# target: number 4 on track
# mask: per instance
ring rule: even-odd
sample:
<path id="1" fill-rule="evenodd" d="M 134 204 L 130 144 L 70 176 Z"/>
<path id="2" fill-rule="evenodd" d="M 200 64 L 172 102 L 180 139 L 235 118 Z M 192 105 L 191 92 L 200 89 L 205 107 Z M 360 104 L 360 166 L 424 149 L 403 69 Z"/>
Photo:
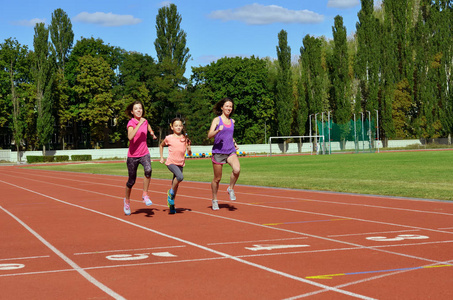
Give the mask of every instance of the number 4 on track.
<path id="1" fill-rule="evenodd" d="M 282 245 L 268 244 L 265 244 L 261 245 L 253 245 L 253 247 L 245 247 L 245 249 L 253 251 L 268 250 L 281 249 L 294 248 L 305 247 L 309 247 L 309 245 Z"/>

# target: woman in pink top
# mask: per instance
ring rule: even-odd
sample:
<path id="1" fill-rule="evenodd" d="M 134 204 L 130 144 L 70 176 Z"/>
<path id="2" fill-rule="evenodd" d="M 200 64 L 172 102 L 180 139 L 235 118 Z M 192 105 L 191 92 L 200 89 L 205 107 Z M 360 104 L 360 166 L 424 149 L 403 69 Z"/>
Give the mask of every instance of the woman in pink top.
<path id="1" fill-rule="evenodd" d="M 191 151 L 190 140 L 186 137 L 182 120 L 179 118 L 174 118 L 171 122 L 170 127 L 173 132 L 173 134 L 166 136 L 160 145 L 160 163 L 165 163 L 167 167 L 173 174 L 172 186 L 167 193 L 167 203 L 169 207 L 169 214 L 175 214 L 176 210 L 174 204 L 174 200 L 178 189 L 179 183 L 183 181 L 183 168 L 185 165 L 185 154 L 187 150 L 188 155 L 191 155 Z M 168 152 L 169 152 L 166 162 L 163 156 L 163 146 L 168 146 Z"/>
<path id="2" fill-rule="evenodd" d="M 145 112 L 144 107 L 141 101 L 135 101 L 127 107 L 125 112 L 131 119 L 127 125 L 127 133 L 129 141 L 129 147 L 127 161 L 127 165 L 129 178 L 126 184 L 126 191 L 124 201 L 124 211 L 126 215 L 131 215 L 130 200 L 131 190 L 136 181 L 138 164 L 142 164 L 144 168 L 144 179 L 142 199 L 148 207 L 152 202 L 148 195 L 148 190 L 152 172 L 150 155 L 147 143 L 147 135 L 148 131 L 152 135 L 153 139 L 157 139 L 148 121 L 144 118 Z"/>

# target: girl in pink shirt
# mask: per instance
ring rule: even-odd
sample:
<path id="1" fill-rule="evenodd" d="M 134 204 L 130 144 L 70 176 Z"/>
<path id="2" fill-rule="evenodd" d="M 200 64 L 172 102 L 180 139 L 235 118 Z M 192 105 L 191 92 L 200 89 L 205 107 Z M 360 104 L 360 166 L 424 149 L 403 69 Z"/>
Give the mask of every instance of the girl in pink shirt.
<path id="1" fill-rule="evenodd" d="M 127 161 L 127 165 L 129 178 L 126 184 L 126 189 L 124 201 L 124 211 L 126 215 L 131 215 L 130 200 L 131 190 L 136 181 L 138 164 L 142 164 L 144 168 L 144 179 L 142 199 L 148 207 L 152 202 L 148 195 L 148 190 L 150 182 L 152 170 L 151 165 L 151 160 L 149 150 L 147 146 L 147 135 L 148 131 L 152 135 L 153 139 L 157 139 L 148 121 L 144 118 L 145 112 L 144 107 L 141 101 L 136 101 L 127 106 L 126 113 L 131 119 L 127 125 L 127 133 L 129 141 L 129 145 Z"/>
<path id="2" fill-rule="evenodd" d="M 168 190 L 167 195 L 167 203 L 170 210 L 170 214 L 175 214 L 176 210 L 174 205 L 174 201 L 178 188 L 180 182 L 183 181 L 183 168 L 185 165 L 185 156 L 186 150 L 188 155 L 191 155 L 191 151 L 190 140 L 185 136 L 183 121 L 179 118 L 174 118 L 171 122 L 170 127 L 173 132 L 173 134 L 166 136 L 160 145 L 160 163 L 165 163 L 168 169 L 173 173 L 173 177 L 171 189 Z M 169 152 L 166 162 L 163 156 L 163 146 L 168 146 L 168 152 Z"/>

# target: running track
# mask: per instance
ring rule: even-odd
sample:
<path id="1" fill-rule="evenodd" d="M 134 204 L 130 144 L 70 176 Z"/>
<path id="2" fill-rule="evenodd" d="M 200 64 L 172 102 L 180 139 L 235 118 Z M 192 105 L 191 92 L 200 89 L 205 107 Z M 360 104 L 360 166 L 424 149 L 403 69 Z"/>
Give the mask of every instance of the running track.
<path id="1" fill-rule="evenodd" d="M 29 170 L 14 166 L 2 166 L 0 170 L 0 299 L 7 299 L 316 299 L 453 299 L 453 202 L 447 202 L 242 186 L 236 186 L 237 202 L 227 201 L 226 186 L 221 185 L 220 210 L 215 212 L 210 209 L 210 185 L 206 183 L 182 182 L 176 201 L 177 214 L 169 216 L 165 194 L 171 181 L 152 179 L 150 193 L 154 204 L 148 208 L 139 200 L 142 181 L 138 180 L 132 192 L 132 216 L 125 216 L 121 207 L 126 177 Z"/>

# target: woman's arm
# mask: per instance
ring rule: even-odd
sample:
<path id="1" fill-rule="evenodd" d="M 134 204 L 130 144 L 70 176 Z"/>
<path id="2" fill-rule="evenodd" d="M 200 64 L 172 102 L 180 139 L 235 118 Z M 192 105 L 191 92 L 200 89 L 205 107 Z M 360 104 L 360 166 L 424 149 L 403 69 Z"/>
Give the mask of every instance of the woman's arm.
<path id="1" fill-rule="evenodd" d="M 214 118 L 211 125 L 208 135 L 208 137 L 209 139 L 214 137 L 219 131 L 223 130 L 223 125 L 219 126 L 216 130 L 216 128 L 219 124 L 219 120 L 218 118 Z"/>

